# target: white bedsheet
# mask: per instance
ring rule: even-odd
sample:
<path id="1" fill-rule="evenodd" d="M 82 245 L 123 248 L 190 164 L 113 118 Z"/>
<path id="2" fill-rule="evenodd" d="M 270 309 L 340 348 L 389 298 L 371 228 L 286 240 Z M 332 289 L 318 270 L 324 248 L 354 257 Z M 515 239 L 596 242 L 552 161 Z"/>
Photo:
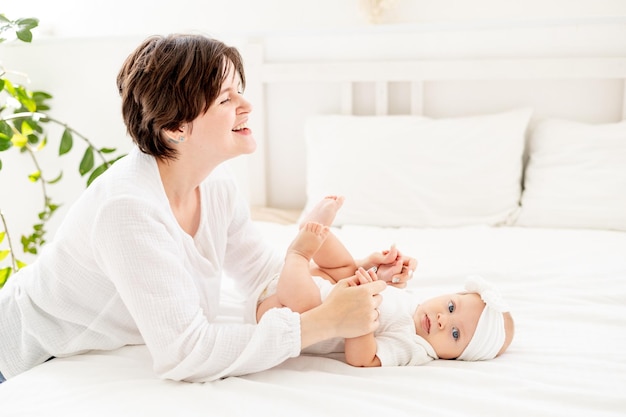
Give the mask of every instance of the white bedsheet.
<path id="1" fill-rule="evenodd" d="M 511 306 L 516 324 L 516 336 L 507 353 L 493 361 L 475 362 L 435 361 L 424 366 L 362 369 L 349 366 L 339 358 L 304 356 L 289 360 L 275 368 L 261 373 L 202 384 L 158 380 L 152 372 L 149 354 L 144 346 L 130 346 L 115 352 L 93 352 L 78 356 L 50 361 L 0 385 L 0 416 L 250 416 L 261 415 L 284 416 L 409 416 L 626 416 L 626 232 L 476 227 L 443 229 L 401 229 L 347 226 L 335 231 L 358 257 L 382 249 L 395 242 L 400 249 L 418 258 L 420 266 L 408 290 L 423 298 L 461 289 L 466 274 L 479 273 L 498 286 Z M 282 251 L 295 234 L 296 226 L 258 223 Z M 233 297 L 224 304 L 224 314 L 236 314 L 239 309 Z"/>

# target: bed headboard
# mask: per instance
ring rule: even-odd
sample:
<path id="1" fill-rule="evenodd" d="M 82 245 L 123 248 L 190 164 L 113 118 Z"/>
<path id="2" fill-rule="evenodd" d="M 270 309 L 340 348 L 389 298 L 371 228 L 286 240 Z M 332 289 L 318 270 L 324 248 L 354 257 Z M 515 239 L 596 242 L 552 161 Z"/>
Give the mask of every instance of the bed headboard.
<path id="1" fill-rule="evenodd" d="M 252 125 L 258 144 L 258 151 L 253 155 L 235 162 L 252 205 L 296 209 L 302 208 L 305 200 L 304 123 L 309 116 L 323 114 L 383 115 L 409 114 L 436 117 L 451 117 L 473 115 L 507 110 L 515 107 L 528 106 L 534 109 L 530 126 L 543 118 L 554 117 L 593 123 L 615 122 L 626 118 L 625 98 L 626 94 L 626 56 L 565 56 L 561 53 L 543 56 L 463 57 L 429 59 L 425 57 L 402 59 L 315 59 L 268 57 L 267 44 L 249 43 L 241 47 L 246 63 L 248 80 L 246 94 L 254 106 Z"/>
<path id="2" fill-rule="evenodd" d="M 420 114 L 434 118 L 456 117 L 492 113 L 523 106 L 533 107 L 531 127 L 543 118 L 554 117 L 591 123 L 610 123 L 622 120 L 625 114 L 626 44 L 626 16 L 581 19 L 511 20 L 429 23 L 410 25 L 373 25 L 358 29 L 295 32 L 214 34 L 220 39 L 239 48 L 245 60 L 247 80 L 246 95 L 255 106 L 250 121 L 258 143 L 258 151 L 252 155 L 231 161 L 243 189 L 252 205 L 301 210 L 306 202 L 305 120 L 312 115 L 337 114 L 375 115 Z M 100 146 L 113 147 L 125 153 L 131 145 L 119 112 L 119 96 L 114 81 L 123 60 L 144 39 L 143 35 L 126 37 L 41 39 L 32 44 L 10 43 L 0 45 L 0 55 L 4 66 L 29 75 L 32 89 L 52 92 L 54 96 L 54 116 L 69 123 Z M 22 195 L 29 200 L 1 199 L 21 192 L 22 186 L 31 186 L 28 176 L 32 169 L 27 154 L 4 160 L 3 171 L 10 175 L 0 175 L 0 196 L 3 211 L 12 222 L 14 230 L 27 232 L 37 215 L 39 204 L 37 192 Z M 64 180 L 55 186 L 54 199 L 63 203 L 49 225 L 50 237 L 70 206 L 84 188 L 84 179 L 72 168 L 64 170 Z M 78 166 L 81 153 L 65 155 L 68 167 Z M 58 169 L 55 147 L 48 147 L 52 158 L 48 160 L 53 173 Z M 89 86 L 91 97 L 99 97 L 88 106 L 83 105 L 85 86 Z M 81 66 L 70 60 L 59 60 L 57 56 L 82 56 Z M 60 130 L 51 132 L 50 137 L 60 137 Z"/>

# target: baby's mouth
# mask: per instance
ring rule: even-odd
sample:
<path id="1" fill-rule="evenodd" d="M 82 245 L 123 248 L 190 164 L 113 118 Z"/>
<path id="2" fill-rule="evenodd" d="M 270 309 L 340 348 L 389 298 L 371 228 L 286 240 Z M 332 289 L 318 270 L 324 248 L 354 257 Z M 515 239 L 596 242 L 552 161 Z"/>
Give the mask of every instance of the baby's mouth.
<path id="1" fill-rule="evenodd" d="M 430 330 L 431 324 L 430 320 L 426 314 L 423 315 L 421 322 L 422 328 L 426 334 L 430 334 Z"/>

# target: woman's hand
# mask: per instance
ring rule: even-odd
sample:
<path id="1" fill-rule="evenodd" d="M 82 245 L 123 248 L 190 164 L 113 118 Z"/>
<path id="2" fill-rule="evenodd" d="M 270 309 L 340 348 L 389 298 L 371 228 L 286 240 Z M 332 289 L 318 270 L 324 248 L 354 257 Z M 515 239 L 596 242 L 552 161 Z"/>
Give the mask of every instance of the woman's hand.
<path id="1" fill-rule="evenodd" d="M 356 286 L 369 283 L 378 280 L 377 271 L 376 267 L 371 268 L 366 271 L 363 267 L 359 267 L 355 273 L 355 275 L 344 279 L 348 284 L 350 286 Z"/>
<path id="2" fill-rule="evenodd" d="M 360 285 L 355 285 L 354 277 L 345 279 L 338 282 L 325 300 L 320 306 L 301 314 L 301 348 L 305 348 L 320 341 L 336 337 L 349 338 L 358 337 L 373 332 L 379 325 L 378 319 L 379 313 L 377 309 L 382 301 L 382 296 L 380 292 L 386 288 L 385 282 L 373 279 L 369 273 L 366 274 L 373 280 L 369 282 L 367 277 L 362 277 L 366 282 Z"/>

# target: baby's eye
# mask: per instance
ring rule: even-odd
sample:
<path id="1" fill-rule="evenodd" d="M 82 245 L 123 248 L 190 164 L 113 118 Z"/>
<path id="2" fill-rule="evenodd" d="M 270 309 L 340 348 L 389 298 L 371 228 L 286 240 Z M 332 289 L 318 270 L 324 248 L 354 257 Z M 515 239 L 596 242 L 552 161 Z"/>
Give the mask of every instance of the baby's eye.
<path id="1" fill-rule="evenodd" d="M 452 337 L 453 337 L 455 341 L 459 339 L 460 335 L 460 333 L 458 329 L 454 328 L 452 328 Z"/>
<path id="2" fill-rule="evenodd" d="M 450 313 L 453 313 L 455 309 L 454 303 L 451 301 L 449 301 L 448 305 L 448 309 Z"/>

